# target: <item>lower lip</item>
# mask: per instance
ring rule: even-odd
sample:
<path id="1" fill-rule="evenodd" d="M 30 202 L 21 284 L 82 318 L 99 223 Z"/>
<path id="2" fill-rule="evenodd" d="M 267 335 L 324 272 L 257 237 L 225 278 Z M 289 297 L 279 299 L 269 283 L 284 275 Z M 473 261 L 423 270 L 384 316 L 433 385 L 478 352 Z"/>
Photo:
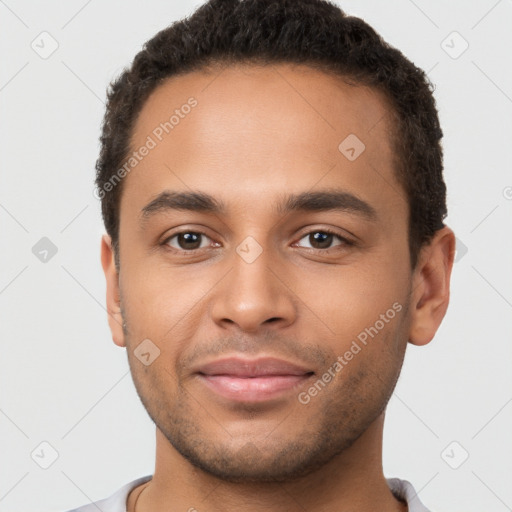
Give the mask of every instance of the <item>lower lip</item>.
<path id="1" fill-rule="evenodd" d="M 199 377 L 209 388 L 218 394 L 233 401 L 246 402 L 261 402 L 275 398 L 295 388 L 306 381 L 312 374 L 296 375 L 278 375 L 242 378 L 234 376 L 222 375 L 208 375 L 200 374 Z"/>

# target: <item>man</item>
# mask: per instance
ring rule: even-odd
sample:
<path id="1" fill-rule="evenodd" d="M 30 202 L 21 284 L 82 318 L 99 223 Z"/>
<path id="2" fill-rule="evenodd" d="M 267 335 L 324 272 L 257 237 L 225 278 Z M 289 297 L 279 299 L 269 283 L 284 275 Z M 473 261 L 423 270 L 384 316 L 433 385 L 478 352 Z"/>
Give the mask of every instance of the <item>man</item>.
<path id="1" fill-rule="evenodd" d="M 336 5 L 320 0 L 211 0 L 190 16 L 154 36 L 110 88 L 97 167 L 97 190 L 108 235 L 103 236 L 101 259 L 106 279 L 109 322 L 115 344 L 125 347 L 138 395 L 156 426 L 156 471 L 125 485 L 111 497 L 75 510 L 112 512 L 215 511 L 426 511 L 407 480 L 383 477 L 382 438 L 385 409 L 399 376 L 407 343 L 423 345 L 431 341 L 447 310 L 456 237 L 444 223 L 446 208 L 440 140 L 442 136 L 431 88 L 425 74 L 383 41 L 363 20 L 346 16 Z"/>

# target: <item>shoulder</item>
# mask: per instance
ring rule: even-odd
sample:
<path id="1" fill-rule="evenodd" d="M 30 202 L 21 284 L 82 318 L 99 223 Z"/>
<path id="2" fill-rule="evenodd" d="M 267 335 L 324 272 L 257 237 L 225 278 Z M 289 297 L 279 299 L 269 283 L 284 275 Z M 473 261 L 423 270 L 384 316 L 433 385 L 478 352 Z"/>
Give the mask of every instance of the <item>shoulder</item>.
<path id="1" fill-rule="evenodd" d="M 112 495 L 108 497 L 95 502 L 90 503 L 68 511 L 66 512 L 98 512 L 99 509 L 103 512 L 126 512 L 126 501 L 129 494 L 135 487 L 146 482 L 152 478 L 152 475 L 146 475 L 130 482 L 117 489 Z"/>
<path id="2" fill-rule="evenodd" d="M 420 500 L 413 486 L 409 481 L 397 478 L 387 478 L 386 480 L 391 491 L 395 497 L 407 503 L 409 512 L 432 512 L 424 506 Z"/>

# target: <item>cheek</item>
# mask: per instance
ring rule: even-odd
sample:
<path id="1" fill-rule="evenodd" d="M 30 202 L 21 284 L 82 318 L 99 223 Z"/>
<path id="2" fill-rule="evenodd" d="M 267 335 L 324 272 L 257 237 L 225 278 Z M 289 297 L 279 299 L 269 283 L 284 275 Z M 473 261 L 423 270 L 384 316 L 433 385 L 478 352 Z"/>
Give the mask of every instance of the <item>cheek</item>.
<path id="1" fill-rule="evenodd" d="M 190 339 L 198 325 L 197 316 L 204 313 L 205 300 L 214 283 L 218 280 L 218 273 L 212 269 L 200 271 L 185 267 L 177 268 L 162 264 L 147 264 L 136 266 L 127 264 L 124 269 L 129 277 L 121 283 L 121 289 L 125 315 L 130 330 L 130 334 L 133 340 L 149 338 L 157 344 L 163 351 L 179 350 L 179 345 Z"/>
<path id="2" fill-rule="evenodd" d="M 396 258 L 387 258 L 382 254 L 355 265 L 320 267 L 318 273 L 313 277 L 311 273 L 298 273 L 294 279 L 295 284 L 294 291 L 303 303 L 305 313 L 315 324 L 315 330 L 322 332 L 342 345 L 354 338 L 365 329 L 377 325 L 379 331 L 395 327 L 396 319 L 400 317 L 400 310 L 404 311 L 408 279 L 408 274 L 396 264 Z"/>

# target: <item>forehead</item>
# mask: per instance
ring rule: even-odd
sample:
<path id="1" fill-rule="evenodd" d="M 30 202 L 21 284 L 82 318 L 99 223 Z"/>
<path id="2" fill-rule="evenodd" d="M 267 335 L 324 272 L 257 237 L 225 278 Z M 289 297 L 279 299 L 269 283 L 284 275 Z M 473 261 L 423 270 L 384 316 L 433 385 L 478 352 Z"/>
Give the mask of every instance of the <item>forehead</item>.
<path id="1" fill-rule="evenodd" d="M 296 194 L 320 184 L 326 187 L 341 186 L 374 196 L 378 203 L 387 199 L 404 200 L 396 197 L 399 186 L 394 177 L 393 166 L 394 157 L 390 140 L 390 108 L 383 94 L 372 88 L 347 83 L 340 77 L 300 65 L 281 64 L 268 66 L 240 65 L 196 71 L 167 79 L 150 95 L 143 107 L 134 126 L 131 143 L 132 150 L 140 153 L 143 146 L 150 147 L 125 179 L 121 203 L 143 206 L 142 202 L 166 189 L 207 191 L 227 203 L 234 200 L 241 207 L 253 198 L 253 207 L 272 195 L 281 196 L 284 189 Z M 392 184 L 390 190 L 382 190 L 385 182 Z"/>

